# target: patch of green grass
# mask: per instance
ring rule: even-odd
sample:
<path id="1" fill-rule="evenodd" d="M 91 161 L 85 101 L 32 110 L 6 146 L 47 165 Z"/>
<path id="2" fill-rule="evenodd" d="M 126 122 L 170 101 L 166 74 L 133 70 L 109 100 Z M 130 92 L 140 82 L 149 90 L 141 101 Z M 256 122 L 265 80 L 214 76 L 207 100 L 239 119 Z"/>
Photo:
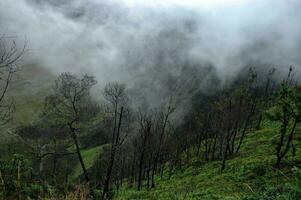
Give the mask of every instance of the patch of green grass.
<path id="1" fill-rule="evenodd" d="M 91 166 L 92 167 L 95 162 L 99 157 L 102 153 L 103 151 L 103 147 L 106 145 L 102 145 L 93 148 L 81 150 L 81 153 L 86 167 L 88 170 Z M 74 180 L 82 174 L 82 169 L 79 163 L 75 166 L 74 171 L 72 176 Z"/>

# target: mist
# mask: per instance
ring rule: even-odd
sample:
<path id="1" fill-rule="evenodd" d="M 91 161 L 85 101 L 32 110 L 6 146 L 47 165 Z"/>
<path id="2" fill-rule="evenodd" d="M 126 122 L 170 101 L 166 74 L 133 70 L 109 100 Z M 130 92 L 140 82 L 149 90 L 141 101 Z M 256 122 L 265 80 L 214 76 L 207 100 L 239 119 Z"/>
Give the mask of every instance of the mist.
<path id="1" fill-rule="evenodd" d="M 222 4 L 211 5 L 192 3 L 160 3 L 152 1 L 106 0 L 0 0 L 0 16 L 1 34 L 16 36 L 19 43 L 27 39 L 29 50 L 24 61 L 28 64 L 37 64 L 41 67 L 48 69 L 55 74 L 65 71 L 70 71 L 76 73 L 86 72 L 95 75 L 101 87 L 108 81 L 119 81 L 125 83 L 131 88 L 144 88 L 141 96 L 161 91 L 169 80 L 175 78 L 192 79 L 195 71 L 202 72 L 198 84 L 205 85 L 212 75 L 217 76 L 222 83 L 234 77 L 246 66 L 262 66 L 267 69 L 273 67 L 281 71 L 287 71 L 288 66 L 293 65 L 296 70 L 300 70 L 301 58 L 300 54 L 301 46 L 301 15 L 300 10 L 301 4 L 300 0 L 282 0 L 278 1 L 264 0 L 256 0 L 226 1 Z"/>

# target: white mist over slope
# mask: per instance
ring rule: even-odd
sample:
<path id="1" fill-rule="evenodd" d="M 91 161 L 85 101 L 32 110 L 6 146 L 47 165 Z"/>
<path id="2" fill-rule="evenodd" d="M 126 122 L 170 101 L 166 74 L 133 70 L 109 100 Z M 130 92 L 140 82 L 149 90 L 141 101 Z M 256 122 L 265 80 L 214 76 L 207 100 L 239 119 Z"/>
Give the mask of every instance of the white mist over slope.
<path id="1" fill-rule="evenodd" d="M 301 11 L 301 1 L 297 0 L 250 0 L 196 1 L 190 0 L 186 1 L 174 0 L 152 1 L 122 0 L 0 0 L 0 34 L 17 35 L 20 42 L 24 38 L 28 39 L 30 51 L 27 55 L 27 62 L 38 63 L 41 67 L 45 67 L 55 72 L 70 71 L 74 72 L 87 71 L 94 74 L 101 84 L 108 81 L 117 80 L 124 82 L 151 84 L 160 86 L 166 77 L 175 77 L 182 73 L 185 67 L 194 67 L 198 69 L 208 66 L 214 66 L 220 78 L 225 79 L 234 76 L 241 69 L 247 65 L 264 65 L 286 70 L 289 65 L 293 65 L 299 70 L 301 62 Z"/>

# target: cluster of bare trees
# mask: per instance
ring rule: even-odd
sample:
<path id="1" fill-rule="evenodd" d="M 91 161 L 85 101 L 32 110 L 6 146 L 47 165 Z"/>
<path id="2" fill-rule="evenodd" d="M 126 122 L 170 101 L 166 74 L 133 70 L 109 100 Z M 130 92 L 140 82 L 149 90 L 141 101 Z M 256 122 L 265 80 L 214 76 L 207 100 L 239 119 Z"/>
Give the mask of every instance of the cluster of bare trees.
<path id="1" fill-rule="evenodd" d="M 216 160 L 221 160 L 221 169 L 224 170 L 226 166 L 226 162 L 229 157 L 239 153 L 245 137 L 247 133 L 251 130 L 259 129 L 265 116 L 269 117 L 272 120 L 277 121 L 281 124 L 279 140 L 275 152 L 277 159 L 276 165 L 279 169 L 281 160 L 291 148 L 293 156 L 296 152 L 296 148 L 293 141 L 297 125 L 300 121 L 300 90 L 298 87 L 298 80 L 294 79 L 292 66 L 290 68 L 288 75 L 286 79 L 282 81 L 282 84 L 278 84 L 273 77 L 276 69 L 272 69 L 263 77 L 259 78 L 254 69 L 250 69 L 247 81 L 241 83 L 237 86 L 228 90 L 224 90 L 213 99 L 211 99 L 211 103 L 206 102 L 205 106 L 196 111 L 191 117 L 184 128 L 184 132 L 189 134 L 189 138 L 181 142 L 182 152 L 186 152 L 186 157 L 192 154 L 189 152 L 194 149 L 190 147 L 195 146 L 196 156 L 206 162 Z M 203 151 L 203 155 L 199 154 Z"/>
<path id="2" fill-rule="evenodd" d="M 109 83 L 105 86 L 103 91 L 104 103 L 101 104 L 101 109 L 97 110 L 100 106 L 96 106 L 89 93 L 92 86 L 96 84 L 94 77 L 86 75 L 80 78 L 69 73 L 62 73 L 55 82 L 53 89 L 53 94 L 49 95 L 45 100 L 44 118 L 45 116 L 49 124 L 52 124 L 57 127 L 61 127 L 64 131 L 69 132 L 70 138 L 73 142 L 75 153 L 81 166 L 84 177 L 84 179 L 90 187 L 91 197 L 96 198 L 92 182 L 101 183 L 96 185 L 102 187 L 102 199 L 109 199 L 111 196 L 112 184 L 118 186 L 122 184 L 124 177 L 137 182 L 137 186 L 140 191 L 143 181 L 147 173 L 147 187 L 151 188 L 155 187 L 154 177 L 160 166 L 164 164 L 163 157 L 163 153 L 166 141 L 166 134 L 170 121 L 170 117 L 174 110 L 171 100 L 160 109 L 151 109 L 141 108 L 136 112 L 131 109 L 129 103 L 129 97 L 126 91 L 125 85 L 115 82 Z M 105 166 L 102 170 L 102 180 L 92 180 L 87 169 L 82 156 L 80 144 L 78 137 L 82 128 L 87 122 L 96 117 L 102 117 L 105 124 L 111 137 L 109 142 L 111 147 L 106 150 L 108 155 L 106 160 L 104 160 Z M 126 145 L 133 145 L 132 152 L 130 149 L 124 154 L 121 152 Z M 43 156 L 55 155 L 57 159 L 58 153 L 47 153 Z"/>
<path id="3" fill-rule="evenodd" d="M 171 178 L 174 169 L 182 169 L 183 165 L 190 163 L 196 158 L 199 163 L 220 160 L 221 164 L 221 170 L 225 169 L 227 159 L 238 154 L 243 144 L 244 139 L 250 130 L 259 128 L 265 117 L 264 113 L 267 108 L 280 106 L 280 113 L 274 118 L 282 123 L 280 142 L 277 147 L 277 164 L 279 168 L 281 159 L 285 156 L 290 146 L 294 151 L 293 136 L 297 124 L 300 120 L 300 104 L 297 93 L 292 92 L 295 86 L 289 86 L 289 80 L 291 76 L 291 69 L 287 79 L 280 87 L 273 79 L 274 69 L 270 70 L 265 76 L 260 78 L 254 69 L 250 69 L 248 75 L 242 80 L 227 89 L 223 89 L 209 97 L 203 97 L 203 102 L 193 111 L 188 113 L 181 123 L 177 123 L 171 119 L 176 109 L 175 96 L 172 96 L 158 107 L 151 107 L 144 103 L 135 110 L 131 105 L 129 94 L 124 84 L 115 82 L 109 83 L 104 87 L 103 94 L 104 100 L 102 104 L 95 103 L 91 98 L 89 91 L 96 82 L 93 77 L 86 75 L 80 78 L 69 73 L 62 73 L 55 83 L 54 93 L 46 98 L 45 111 L 51 123 L 67 128 L 70 138 L 73 142 L 75 152 L 81 165 L 84 179 L 90 186 L 91 196 L 95 198 L 94 189 L 102 189 L 101 195 L 103 199 L 111 199 L 114 188 L 118 189 L 126 180 L 131 185 L 136 185 L 138 191 L 143 187 L 150 189 L 155 187 L 155 176 L 168 171 Z M 101 117 L 109 135 L 109 145 L 105 150 L 107 154 L 100 159 L 102 168 L 93 167 L 94 171 L 99 171 L 100 176 L 92 177 L 86 167 L 82 157 L 80 143 L 78 136 L 83 126 L 91 119 Z"/>
<path id="4" fill-rule="evenodd" d="M 138 128 L 137 133 L 133 140 L 133 146 L 134 146 L 132 162 L 131 182 L 137 180 L 137 189 L 140 190 L 143 184 L 144 178 L 147 181 L 146 188 L 154 188 L 155 184 L 154 177 L 166 160 L 164 160 L 164 151 L 167 145 L 167 140 L 169 136 L 167 135 L 168 129 L 170 125 L 170 117 L 174 111 L 174 109 L 171 104 L 167 104 L 165 109 L 160 111 L 152 110 L 144 110 L 140 108 L 136 115 L 136 120 Z M 137 171 L 138 175 L 135 175 Z"/>
<path id="5" fill-rule="evenodd" d="M 243 143 L 245 136 L 249 130 L 259 126 L 263 118 L 264 107 L 270 104 L 274 91 L 272 82 L 273 70 L 270 71 L 263 81 L 260 82 L 256 72 L 251 68 L 249 72 L 244 80 L 239 83 L 235 83 L 236 86 L 221 90 L 212 96 L 201 96 L 204 102 L 199 104 L 184 120 L 184 122 L 174 130 L 173 139 L 173 153 L 169 156 L 172 162 L 177 168 L 181 169 L 183 163 L 189 163 L 192 159 L 196 157 L 198 161 L 202 161 L 206 162 L 216 160 L 221 160 L 221 169 L 224 170 L 228 157 L 238 153 Z"/>

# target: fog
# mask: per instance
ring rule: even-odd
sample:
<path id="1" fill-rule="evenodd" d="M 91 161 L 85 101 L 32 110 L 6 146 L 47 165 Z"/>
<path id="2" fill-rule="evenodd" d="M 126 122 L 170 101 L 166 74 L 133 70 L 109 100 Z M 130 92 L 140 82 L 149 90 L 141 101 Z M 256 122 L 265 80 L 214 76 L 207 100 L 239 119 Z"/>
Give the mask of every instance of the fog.
<path id="1" fill-rule="evenodd" d="M 50 70 L 56 74 L 63 71 L 80 72 L 87 72 L 95 75 L 100 85 L 115 80 L 126 83 L 130 87 L 136 87 L 143 88 L 144 92 L 149 94 L 161 90 L 171 78 L 192 79 L 196 75 L 195 71 L 206 69 L 199 78 L 198 84 L 205 84 L 213 72 L 219 78 L 222 83 L 236 76 L 243 67 L 250 66 L 264 66 L 264 68 L 276 67 L 280 71 L 286 71 L 290 64 L 300 71 L 301 53 L 301 0 L 283 0 L 275 1 L 269 0 L 187 1 L 167 0 L 163 1 L 107 0 L 0 0 L 0 33 L 11 36 L 16 36 L 19 43 L 27 39 L 29 51 L 24 62 L 28 64 L 33 63 Z"/>

